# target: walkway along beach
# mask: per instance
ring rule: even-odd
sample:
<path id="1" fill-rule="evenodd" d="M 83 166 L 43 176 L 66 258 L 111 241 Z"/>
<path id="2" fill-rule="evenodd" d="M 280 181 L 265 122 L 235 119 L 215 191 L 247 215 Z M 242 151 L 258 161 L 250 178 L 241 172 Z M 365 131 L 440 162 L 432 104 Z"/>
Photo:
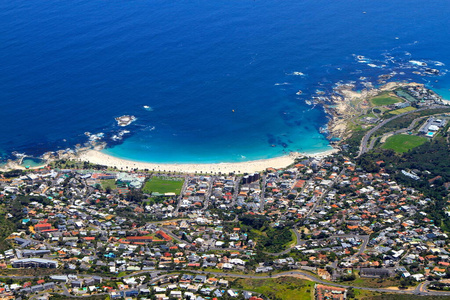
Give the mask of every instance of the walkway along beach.
<path id="1" fill-rule="evenodd" d="M 198 172 L 199 173 L 228 173 L 232 172 L 237 173 L 248 173 L 262 171 L 268 168 L 281 168 L 286 167 L 295 162 L 295 158 L 304 156 L 315 157 L 323 157 L 339 151 L 336 149 L 331 149 L 326 151 L 314 154 L 292 153 L 280 157 L 243 162 L 233 163 L 201 164 L 166 164 L 139 162 L 119 158 L 108 155 L 96 150 L 88 150 L 80 153 L 77 158 L 78 160 L 85 161 L 96 164 L 104 165 L 110 167 L 115 167 L 120 170 L 145 169 L 157 171 L 192 173 Z"/>

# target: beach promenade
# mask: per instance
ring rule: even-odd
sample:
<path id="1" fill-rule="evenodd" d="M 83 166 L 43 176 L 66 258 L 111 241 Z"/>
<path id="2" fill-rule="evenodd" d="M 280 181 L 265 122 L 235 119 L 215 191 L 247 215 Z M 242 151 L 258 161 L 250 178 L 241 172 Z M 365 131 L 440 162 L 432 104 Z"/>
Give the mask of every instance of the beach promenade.
<path id="1" fill-rule="evenodd" d="M 199 163 L 195 164 L 173 164 L 151 163 L 127 160 L 108 155 L 96 150 L 89 150 L 81 152 L 77 158 L 78 160 L 103 165 L 110 167 L 115 167 L 120 170 L 129 170 L 138 169 L 143 170 L 147 169 L 152 171 L 169 172 L 192 173 L 236 173 L 238 174 L 262 171 L 268 168 L 284 168 L 294 163 L 296 158 L 304 156 L 313 157 L 324 157 L 339 151 L 336 149 L 329 150 L 312 154 L 307 154 L 294 152 L 284 156 L 266 159 L 243 162 L 206 164 Z"/>

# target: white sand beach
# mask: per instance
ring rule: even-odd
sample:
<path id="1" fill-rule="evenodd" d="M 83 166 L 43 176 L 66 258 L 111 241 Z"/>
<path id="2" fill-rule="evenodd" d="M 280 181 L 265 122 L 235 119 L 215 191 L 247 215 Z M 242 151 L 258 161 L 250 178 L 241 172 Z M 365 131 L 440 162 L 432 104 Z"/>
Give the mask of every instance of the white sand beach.
<path id="1" fill-rule="evenodd" d="M 108 155 L 96 150 L 90 150 L 84 151 L 78 154 L 77 159 L 81 161 L 85 161 L 96 164 L 104 165 L 110 167 L 115 167 L 121 170 L 128 171 L 126 170 L 138 169 L 142 170 L 147 169 L 153 171 L 191 173 L 228 173 L 232 172 L 237 173 L 249 173 L 262 171 L 270 167 L 275 168 L 284 168 L 294 163 L 295 158 L 303 156 L 322 158 L 338 151 L 337 149 L 332 149 L 314 154 L 291 153 L 288 155 L 274 158 L 234 163 L 200 164 L 168 164 L 150 163 L 127 160 Z"/>

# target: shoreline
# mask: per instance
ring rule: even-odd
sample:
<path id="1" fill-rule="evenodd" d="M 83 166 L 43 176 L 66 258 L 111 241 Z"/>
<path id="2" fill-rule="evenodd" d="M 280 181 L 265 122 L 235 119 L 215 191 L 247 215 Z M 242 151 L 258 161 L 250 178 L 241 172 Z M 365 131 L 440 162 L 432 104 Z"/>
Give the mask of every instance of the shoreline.
<path id="1" fill-rule="evenodd" d="M 293 152 L 287 155 L 273 158 L 256 160 L 243 162 L 227 163 L 214 163 L 206 164 L 198 163 L 175 164 L 163 163 L 153 163 L 133 161 L 115 157 L 101 152 L 97 150 L 89 150 L 83 151 L 76 155 L 76 160 L 89 162 L 95 164 L 104 165 L 110 167 L 115 167 L 119 170 L 128 171 L 135 169 L 165 172 L 196 173 L 234 173 L 238 174 L 264 171 L 268 168 L 284 168 L 294 163 L 296 158 L 303 157 L 309 157 L 322 158 L 337 152 L 339 149 L 332 149 L 312 154 Z"/>
<path id="2" fill-rule="evenodd" d="M 331 95 L 324 100 L 321 99 L 315 103 L 322 105 L 329 117 L 327 124 L 328 138 L 331 149 L 315 153 L 304 153 L 292 152 L 286 155 L 272 158 L 240 162 L 206 163 L 157 163 L 137 161 L 117 157 L 101 152 L 107 144 L 103 142 L 99 144 L 95 142 L 73 151 L 69 149 L 45 153 L 42 157 L 46 162 L 42 165 L 30 169 L 41 168 L 50 162 L 59 159 L 65 159 L 83 161 L 115 168 L 119 170 L 128 171 L 136 169 L 165 172 L 196 173 L 250 173 L 264 170 L 268 168 L 284 168 L 294 163 L 296 158 L 303 157 L 310 157 L 321 158 L 340 151 L 338 145 L 349 137 L 353 131 L 348 128 L 348 121 L 370 107 L 365 102 L 370 98 L 383 92 L 392 91 L 397 88 L 408 86 L 424 86 L 424 84 L 413 82 L 404 82 L 392 81 L 378 87 L 371 87 L 358 91 L 354 91 L 354 85 L 347 84 L 336 87 Z M 27 169 L 14 161 L 9 161 L 6 165 L 0 168 L 3 171 L 17 169 Z M 337 137 L 337 141 L 332 140 Z"/>
<path id="3" fill-rule="evenodd" d="M 354 90 L 354 85 L 350 84 L 343 85 L 335 88 L 329 99 L 331 103 L 321 103 L 324 107 L 327 114 L 330 115 L 330 121 L 328 122 L 329 138 L 335 137 L 342 141 L 347 139 L 352 133 L 352 131 L 348 129 L 348 121 L 359 115 L 365 110 L 370 108 L 367 102 L 367 100 L 384 92 L 391 92 L 398 88 L 410 86 L 424 86 L 424 84 L 412 82 L 391 81 L 393 82 L 388 82 L 378 87 L 372 87 L 357 91 Z M 359 103 L 357 105 L 353 106 L 355 103 Z"/>

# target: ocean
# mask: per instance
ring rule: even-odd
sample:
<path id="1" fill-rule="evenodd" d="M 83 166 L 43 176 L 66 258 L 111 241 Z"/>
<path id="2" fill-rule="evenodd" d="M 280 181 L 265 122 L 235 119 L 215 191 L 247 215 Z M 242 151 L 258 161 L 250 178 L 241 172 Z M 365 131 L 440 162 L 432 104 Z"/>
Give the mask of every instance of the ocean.
<path id="1" fill-rule="evenodd" d="M 167 163 L 203 163 L 235 162 L 276 157 L 293 151 L 320 152 L 330 148 L 328 141 L 320 130 L 329 120 L 322 106 L 310 102 L 311 98 L 320 94 L 328 95 L 337 84 L 353 83 L 359 90 L 368 82 L 376 83 L 379 75 L 393 74 L 391 81 L 402 80 L 422 82 L 450 100 L 450 75 L 446 69 L 450 64 L 450 28 L 447 20 L 450 10 L 448 1 L 357 0 L 335 1 L 316 0 L 186 1 L 102 1 L 82 0 L 60 1 L 0 0 L 0 156 L 6 161 L 14 151 L 36 157 L 48 151 L 71 148 L 89 141 L 86 132 L 96 135 L 109 146 L 103 152 L 119 157 L 139 161 Z M 137 120 L 125 128 L 119 127 L 114 118 L 122 115 L 135 115 Z M 423 76 L 424 64 L 441 72 L 438 76 Z"/>

